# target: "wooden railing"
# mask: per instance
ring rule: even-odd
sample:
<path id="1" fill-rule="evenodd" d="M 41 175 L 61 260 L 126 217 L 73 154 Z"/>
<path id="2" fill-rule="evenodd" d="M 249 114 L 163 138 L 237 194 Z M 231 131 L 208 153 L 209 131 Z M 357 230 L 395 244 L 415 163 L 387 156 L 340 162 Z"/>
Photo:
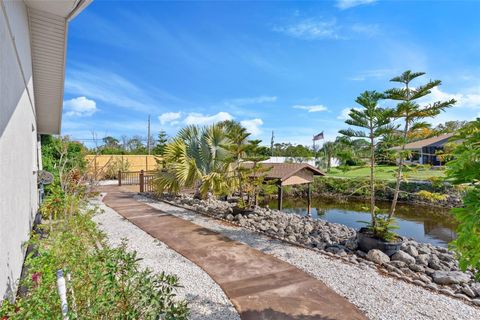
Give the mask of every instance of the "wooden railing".
<path id="1" fill-rule="evenodd" d="M 126 172 L 120 171 L 118 173 L 118 186 L 127 185 L 139 185 L 139 192 L 151 192 L 154 190 L 153 181 L 154 180 L 156 171 L 147 171 L 142 170 L 138 171 L 130 171 Z"/>

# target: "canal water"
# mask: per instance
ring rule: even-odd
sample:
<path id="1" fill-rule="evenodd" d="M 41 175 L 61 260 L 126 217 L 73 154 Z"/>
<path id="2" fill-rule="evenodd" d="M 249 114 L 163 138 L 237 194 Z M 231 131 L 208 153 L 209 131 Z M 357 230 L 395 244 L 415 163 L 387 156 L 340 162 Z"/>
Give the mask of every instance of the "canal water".
<path id="1" fill-rule="evenodd" d="M 395 230 L 399 235 L 414 239 L 419 242 L 429 243 L 439 246 L 446 247 L 450 241 L 454 240 L 456 236 L 454 231 L 456 227 L 456 222 L 447 209 L 405 204 L 398 204 L 396 212 L 396 225 L 400 228 Z M 349 200 L 345 202 L 339 202 L 336 200 L 313 198 L 312 204 L 311 214 L 313 218 L 318 218 L 326 220 L 330 222 L 339 223 L 357 229 L 366 225 L 358 221 L 370 221 L 370 214 L 368 210 L 369 202 L 355 201 Z M 282 211 L 303 216 L 307 214 L 307 200 L 299 199 L 284 198 Z M 388 211 L 390 204 L 389 202 L 377 202 L 377 207 L 384 212 Z M 272 200 L 269 204 L 270 208 L 276 208 L 277 204 L 277 200 Z"/>

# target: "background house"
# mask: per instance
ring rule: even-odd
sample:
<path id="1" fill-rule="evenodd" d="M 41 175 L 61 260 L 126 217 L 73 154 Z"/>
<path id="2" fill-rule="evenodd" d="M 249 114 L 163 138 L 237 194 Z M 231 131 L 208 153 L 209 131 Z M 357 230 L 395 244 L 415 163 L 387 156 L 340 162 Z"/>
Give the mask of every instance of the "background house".
<path id="1" fill-rule="evenodd" d="M 89 4 L 91 0 L 38 1 L 33 0 L 17 1 L 0 0 L 0 190 L 0 301 L 8 297 L 14 297 L 24 259 L 25 249 L 24 242 L 28 240 L 33 221 L 38 209 L 39 201 L 37 174 L 42 167 L 41 163 L 39 134 L 60 134 L 62 112 L 66 45 L 68 22 Z"/>
<path id="2" fill-rule="evenodd" d="M 436 154 L 440 151 L 444 151 L 444 146 L 453 135 L 453 133 L 448 133 L 450 134 L 445 134 L 409 143 L 405 145 L 405 150 L 412 150 L 412 157 L 408 160 L 415 163 L 424 164 L 428 164 L 436 166 L 445 164 L 441 160 Z M 397 150 L 401 148 L 400 147 L 395 147 L 391 149 Z"/>

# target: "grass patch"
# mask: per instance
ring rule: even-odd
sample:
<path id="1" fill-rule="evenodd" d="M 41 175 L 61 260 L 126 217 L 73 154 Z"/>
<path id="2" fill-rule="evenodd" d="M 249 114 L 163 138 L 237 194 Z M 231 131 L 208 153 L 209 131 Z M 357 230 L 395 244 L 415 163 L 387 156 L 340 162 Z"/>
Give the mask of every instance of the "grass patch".
<path id="1" fill-rule="evenodd" d="M 432 178 L 441 178 L 445 176 L 443 169 L 432 169 L 427 166 L 419 166 L 415 167 L 408 167 L 404 168 L 404 176 L 409 180 L 429 180 Z M 343 170 L 340 168 L 332 168 L 330 172 L 326 174 L 327 176 L 343 178 L 365 178 L 369 177 L 370 173 L 370 168 L 365 166 L 351 166 L 353 167 L 348 167 Z M 376 179 L 383 180 L 394 180 L 397 167 L 395 166 L 376 166 Z"/>

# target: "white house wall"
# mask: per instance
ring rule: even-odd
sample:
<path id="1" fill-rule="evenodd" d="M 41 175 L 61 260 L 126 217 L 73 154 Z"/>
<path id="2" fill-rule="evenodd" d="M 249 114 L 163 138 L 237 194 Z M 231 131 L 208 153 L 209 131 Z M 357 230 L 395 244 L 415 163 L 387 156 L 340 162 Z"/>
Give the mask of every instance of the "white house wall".
<path id="1" fill-rule="evenodd" d="M 16 290 L 17 282 L 21 272 L 25 251 L 24 242 L 28 240 L 29 234 L 38 205 L 36 177 L 37 165 L 37 137 L 33 91 L 31 56 L 29 28 L 27 10 L 23 1 L 6 1 L 0 0 L 1 7 L 0 14 L 0 301 L 7 297 L 11 297 Z"/>

